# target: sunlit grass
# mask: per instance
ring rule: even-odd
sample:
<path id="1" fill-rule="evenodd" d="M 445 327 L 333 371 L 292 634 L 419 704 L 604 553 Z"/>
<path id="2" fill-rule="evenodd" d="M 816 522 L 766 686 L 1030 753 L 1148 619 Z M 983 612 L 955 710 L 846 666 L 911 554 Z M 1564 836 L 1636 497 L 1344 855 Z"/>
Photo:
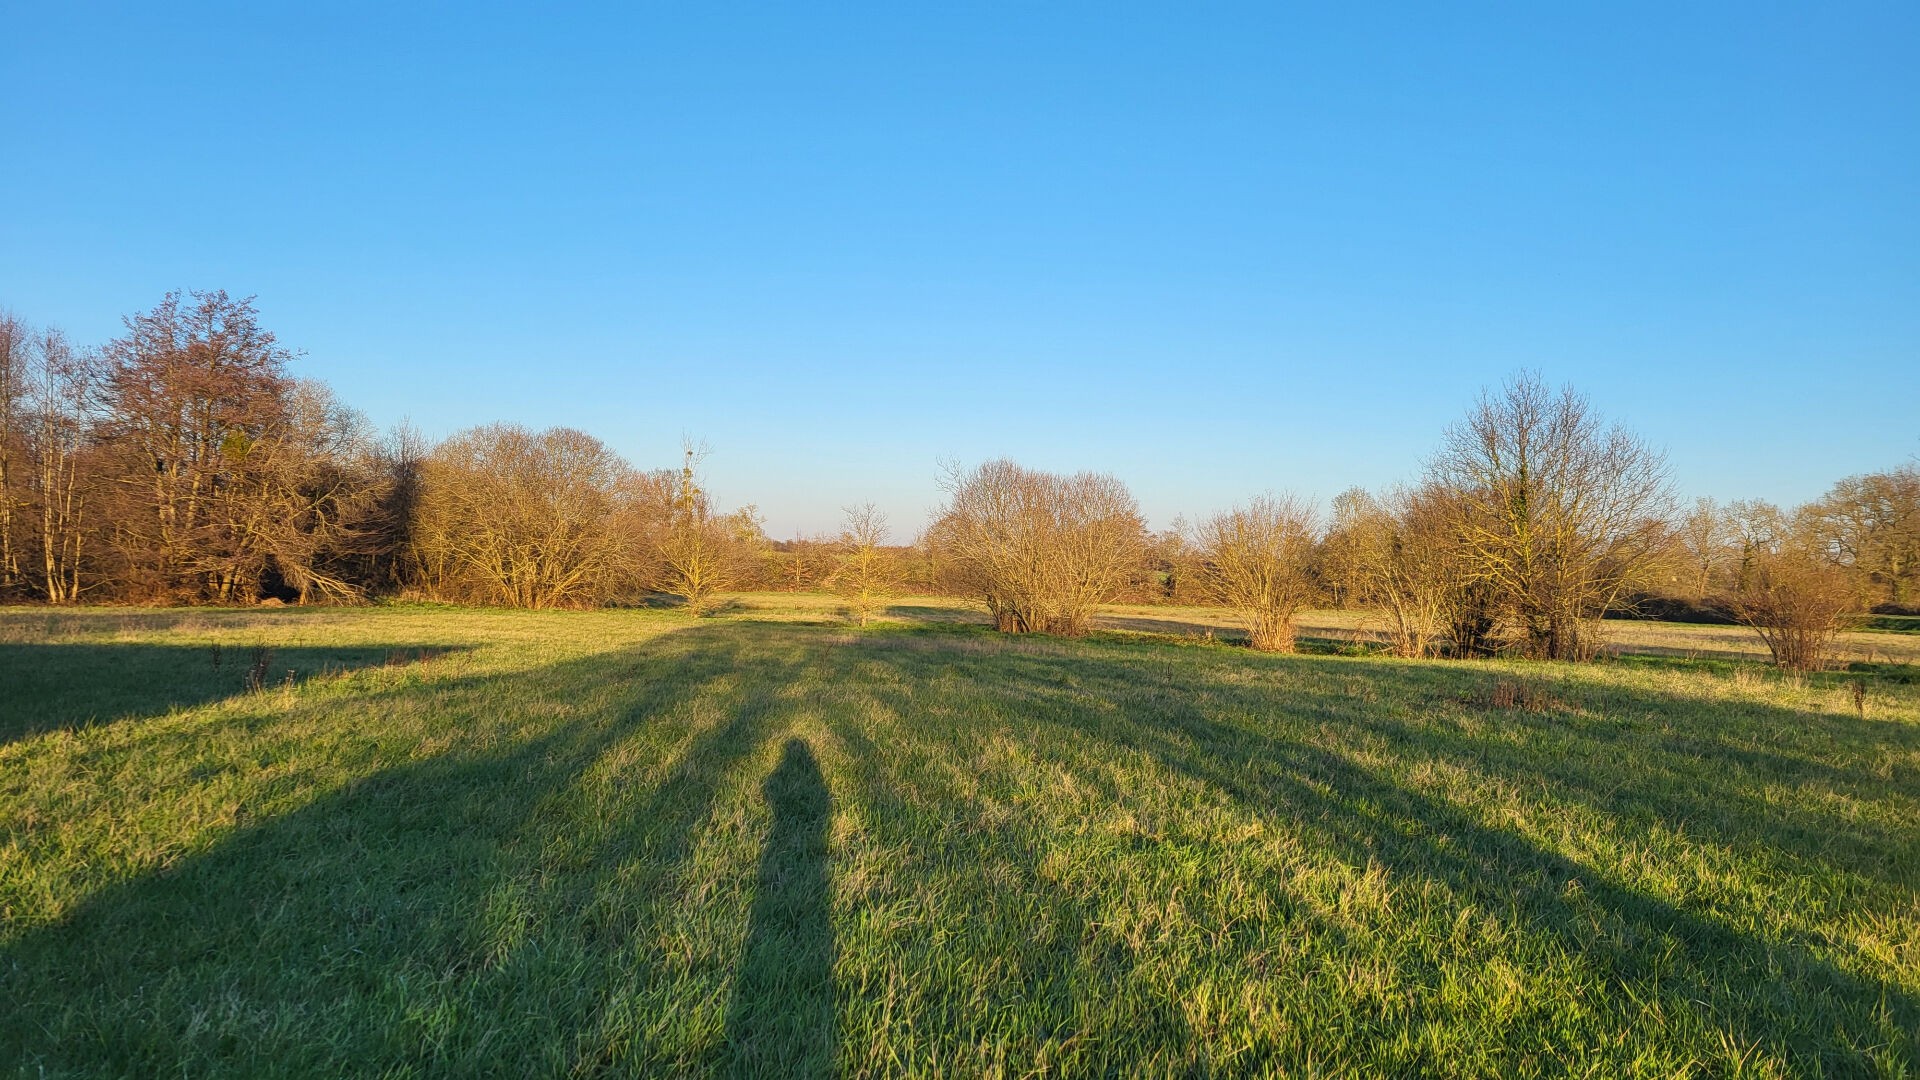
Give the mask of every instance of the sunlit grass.
<path id="1" fill-rule="evenodd" d="M 1912 1075 L 1920 1050 L 1920 686 L 1871 674 L 1860 717 L 1846 675 L 1787 681 L 1755 664 L 1651 657 L 1584 666 L 1422 663 L 1335 655 L 1265 657 L 1170 631 L 1070 641 L 1000 638 L 909 601 L 867 631 L 832 624 L 831 600 L 746 597 L 729 616 L 695 623 L 673 612 L 515 613 L 414 608 L 267 612 L 0 612 L 0 1060 L 25 1075 L 438 1073 L 1041 1074 Z M 261 645 L 276 656 L 265 691 L 243 693 L 244 667 Z"/>

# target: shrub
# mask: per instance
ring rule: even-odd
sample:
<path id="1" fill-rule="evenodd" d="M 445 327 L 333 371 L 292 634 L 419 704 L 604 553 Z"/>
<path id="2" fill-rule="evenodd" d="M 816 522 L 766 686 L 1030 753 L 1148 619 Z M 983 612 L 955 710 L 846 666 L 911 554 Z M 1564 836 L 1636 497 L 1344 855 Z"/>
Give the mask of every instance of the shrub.
<path id="1" fill-rule="evenodd" d="M 1809 552 L 1787 551 L 1767 558 L 1757 567 L 1749 588 L 1736 595 L 1732 603 L 1739 619 L 1760 635 L 1780 668 L 1801 673 L 1818 670 L 1831 662 L 1834 642 L 1858 600 L 1852 579 L 1845 571 Z"/>

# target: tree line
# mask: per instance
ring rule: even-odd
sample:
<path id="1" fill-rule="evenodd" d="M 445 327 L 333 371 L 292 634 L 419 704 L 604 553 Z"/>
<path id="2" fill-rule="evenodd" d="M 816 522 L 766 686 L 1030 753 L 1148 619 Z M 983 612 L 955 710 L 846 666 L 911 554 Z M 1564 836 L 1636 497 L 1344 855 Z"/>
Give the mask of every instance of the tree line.
<path id="1" fill-rule="evenodd" d="M 1108 474 L 1055 475 L 1003 460 L 946 471 L 943 507 L 913 544 L 894 544 L 873 506 L 850 507 L 840 536 L 772 542 L 753 507 L 717 512 L 700 476 L 701 447 L 688 446 L 677 468 L 638 469 L 586 432 L 493 423 L 430 444 L 407 427 L 379 434 L 320 383 L 290 376 L 292 353 L 261 325 L 252 299 L 188 291 L 124 320 L 124 334 L 94 349 L 78 349 L 59 331 L 0 314 L 0 594 L 12 600 L 245 603 L 346 602 L 387 595 L 527 607 L 586 606 L 672 597 L 700 614 L 727 591 L 748 588 L 837 589 L 862 621 L 900 590 L 976 597 L 1003 632 L 1085 633 L 1099 604 L 1117 601 L 1220 604 L 1238 612 L 1256 649 L 1292 649 L 1296 612 L 1321 602 L 1373 610 L 1400 654 L 1470 656 L 1505 650 L 1553 660 L 1593 656 L 1601 617 L 1637 611 L 1744 622 L 1761 628 L 1783 663 L 1810 663 L 1848 611 L 1909 611 L 1920 585 L 1920 473 L 1912 464 L 1840 481 L 1820 500 L 1788 511 L 1759 501 L 1677 504 L 1660 451 L 1596 414 L 1583 396 L 1524 374 L 1487 393 L 1448 431 L 1416 480 L 1383 491 L 1344 491 L 1325 518 L 1296 496 L 1267 494 L 1194 523 L 1151 534 L 1127 486 Z"/>

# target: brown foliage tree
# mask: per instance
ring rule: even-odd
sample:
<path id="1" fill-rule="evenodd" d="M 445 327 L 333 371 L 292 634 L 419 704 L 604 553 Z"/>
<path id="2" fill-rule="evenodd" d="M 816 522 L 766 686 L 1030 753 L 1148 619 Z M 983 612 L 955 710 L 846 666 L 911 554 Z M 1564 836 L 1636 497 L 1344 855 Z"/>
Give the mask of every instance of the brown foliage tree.
<path id="1" fill-rule="evenodd" d="M 284 370 L 291 357 L 259 323 L 251 298 L 235 300 L 219 292 L 169 293 L 154 310 L 125 319 L 127 333 L 103 348 L 103 435 L 117 498 L 113 507 L 114 543 L 128 584 L 146 594 L 243 600 L 241 571 L 259 562 L 262 553 L 247 548 L 251 537 L 231 532 L 220 517 L 234 510 L 236 471 L 260 441 L 284 418 L 292 384 Z"/>

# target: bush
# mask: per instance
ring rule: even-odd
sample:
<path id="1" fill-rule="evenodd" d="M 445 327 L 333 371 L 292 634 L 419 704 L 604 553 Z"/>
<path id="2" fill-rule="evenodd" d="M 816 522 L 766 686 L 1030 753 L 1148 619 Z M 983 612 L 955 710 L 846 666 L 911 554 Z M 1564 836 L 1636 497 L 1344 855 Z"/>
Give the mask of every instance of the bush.
<path id="1" fill-rule="evenodd" d="M 1760 634 L 1780 667 L 1797 673 L 1818 670 L 1830 662 L 1833 645 L 1850 612 L 1856 610 L 1858 597 L 1849 574 L 1814 555 L 1790 552 L 1772 556 L 1758 566 L 1752 585 L 1733 599 L 1740 620 Z"/>

